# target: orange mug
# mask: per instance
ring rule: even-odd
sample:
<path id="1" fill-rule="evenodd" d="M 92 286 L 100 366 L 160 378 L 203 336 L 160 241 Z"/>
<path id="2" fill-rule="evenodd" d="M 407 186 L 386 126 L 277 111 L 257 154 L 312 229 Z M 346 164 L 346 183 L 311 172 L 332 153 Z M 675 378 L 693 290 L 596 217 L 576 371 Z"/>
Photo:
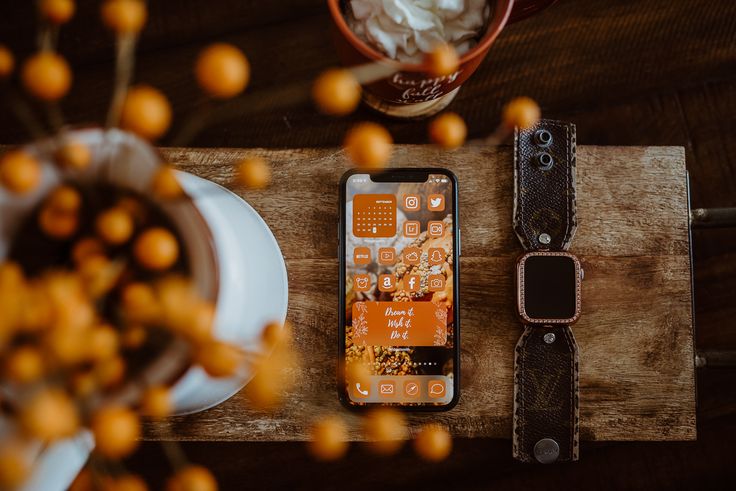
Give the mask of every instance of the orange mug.
<path id="1" fill-rule="evenodd" d="M 430 116 L 444 109 L 455 97 L 460 87 L 477 68 L 506 24 L 523 19 L 555 3 L 558 0 L 495 0 L 495 7 L 492 17 L 488 20 L 485 32 L 478 44 L 460 58 L 460 66 L 456 72 L 446 76 L 438 77 L 428 74 L 426 67 L 422 64 L 400 63 L 400 69 L 388 77 L 364 86 L 363 97 L 366 104 L 374 109 L 387 115 L 404 118 L 418 118 Z M 342 63 L 348 66 L 362 65 L 389 59 L 384 55 L 358 37 L 349 27 L 344 16 L 344 8 L 345 0 L 328 0 L 328 5 L 333 23 L 333 32 L 337 51 Z"/>

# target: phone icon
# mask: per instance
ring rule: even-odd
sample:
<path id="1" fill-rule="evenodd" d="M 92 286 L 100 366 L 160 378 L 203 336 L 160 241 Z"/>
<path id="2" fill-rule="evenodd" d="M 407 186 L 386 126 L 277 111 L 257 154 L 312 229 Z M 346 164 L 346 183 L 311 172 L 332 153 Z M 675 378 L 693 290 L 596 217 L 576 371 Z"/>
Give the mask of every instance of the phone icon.
<path id="1" fill-rule="evenodd" d="M 354 393 L 356 397 L 365 398 L 369 396 L 370 394 L 370 388 L 368 387 L 364 388 L 362 387 L 360 382 L 356 382 L 355 385 L 355 389 Z"/>

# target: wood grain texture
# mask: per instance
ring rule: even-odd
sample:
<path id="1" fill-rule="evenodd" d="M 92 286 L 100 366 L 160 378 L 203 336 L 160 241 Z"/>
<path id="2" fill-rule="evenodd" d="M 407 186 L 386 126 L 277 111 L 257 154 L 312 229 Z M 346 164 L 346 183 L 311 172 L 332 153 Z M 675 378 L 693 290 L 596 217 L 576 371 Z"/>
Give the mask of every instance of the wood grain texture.
<path id="1" fill-rule="evenodd" d="M 583 285 L 583 316 L 573 329 L 581 349 L 581 437 L 587 440 L 686 440 L 695 438 L 695 401 L 686 184 L 683 148 L 669 147 L 582 147 L 578 148 L 578 213 L 580 225 L 571 250 L 581 258 L 586 275 Z M 341 411 L 335 392 L 337 317 L 337 182 L 348 164 L 341 150 L 187 149 L 163 149 L 164 157 L 183 169 L 225 185 L 232 181 L 232 164 L 245 155 L 259 154 L 273 162 L 274 183 L 267 191 L 241 193 L 270 225 L 286 258 L 290 289 L 289 319 L 295 324 L 296 342 L 302 357 L 298 388 L 288 395 L 286 406 L 267 416 L 250 410 L 242 394 L 207 412 L 147 426 L 147 437 L 192 440 L 306 440 L 311 417 L 320 412 Z M 521 331 L 513 309 L 513 274 L 515 259 L 521 250 L 511 228 L 512 176 L 511 149 L 470 146 L 448 154 L 427 146 L 397 146 L 393 165 L 442 165 L 459 175 L 460 223 L 462 233 L 461 282 L 462 397 L 459 406 L 446 413 L 410 416 L 413 425 L 429 420 L 444 422 L 458 437 L 510 437 L 513 349 Z M 357 416 L 349 417 L 352 438 L 359 439 Z"/>

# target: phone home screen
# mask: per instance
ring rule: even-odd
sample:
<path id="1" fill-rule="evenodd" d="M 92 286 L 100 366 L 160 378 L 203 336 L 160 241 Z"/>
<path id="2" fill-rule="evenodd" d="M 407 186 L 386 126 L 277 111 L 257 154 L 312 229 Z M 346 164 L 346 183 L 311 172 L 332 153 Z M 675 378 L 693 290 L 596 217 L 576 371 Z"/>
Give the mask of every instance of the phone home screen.
<path id="1" fill-rule="evenodd" d="M 449 175 L 428 173 L 424 182 L 376 182 L 367 174 L 352 174 L 345 183 L 344 236 L 344 366 L 345 400 L 349 405 L 384 404 L 427 406 L 446 406 L 454 401 L 456 373 L 456 320 L 454 287 L 456 275 L 454 205 L 454 181 Z"/>

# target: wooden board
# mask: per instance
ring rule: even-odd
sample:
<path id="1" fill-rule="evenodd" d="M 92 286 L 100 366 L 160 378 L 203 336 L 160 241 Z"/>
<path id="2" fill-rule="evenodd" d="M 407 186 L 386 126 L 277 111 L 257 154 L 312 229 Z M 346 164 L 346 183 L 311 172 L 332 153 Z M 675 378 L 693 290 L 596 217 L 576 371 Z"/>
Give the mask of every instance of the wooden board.
<path id="1" fill-rule="evenodd" d="M 586 440 L 690 440 L 696 437 L 695 399 L 687 195 L 684 149 L 677 147 L 582 147 L 578 148 L 578 215 L 580 224 L 571 250 L 581 258 L 586 274 L 583 286 L 583 316 L 574 329 L 581 350 L 581 437 Z M 273 184 L 267 191 L 238 191 L 263 216 L 278 240 L 287 263 L 289 282 L 289 318 L 295 325 L 296 342 L 303 362 L 287 404 L 270 416 L 249 409 L 242 393 L 210 411 L 146 425 L 146 438 L 193 440 L 306 440 L 312 418 L 325 412 L 345 412 L 351 426 L 351 437 L 359 439 L 359 418 L 341 409 L 335 390 L 338 285 L 337 240 L 338 179 L 348 165 L 342 149 L 265 150 L 261 149 L 163 149 L 165 157 L 183 169 L 229 187 L 235 161 L 247 155 L 261 155 L 273 162 Z M 450 412 L 410 416 L 413 425 L 431 420 L 446 423 L 457 437 L 510 437 L 511 427 L 513 348 L 522 330 L 514 315 L 513 268 L 521 248 L 511 229 L 512 159 L 511 147 L 489 148 L 474 145 L 449 153 L 426 146 L 397 146 L 392 165 L 446 166 L 459 175 L 460 225 L 462 234 L 461 289 L 462 388 L 460 404 Z"/>

